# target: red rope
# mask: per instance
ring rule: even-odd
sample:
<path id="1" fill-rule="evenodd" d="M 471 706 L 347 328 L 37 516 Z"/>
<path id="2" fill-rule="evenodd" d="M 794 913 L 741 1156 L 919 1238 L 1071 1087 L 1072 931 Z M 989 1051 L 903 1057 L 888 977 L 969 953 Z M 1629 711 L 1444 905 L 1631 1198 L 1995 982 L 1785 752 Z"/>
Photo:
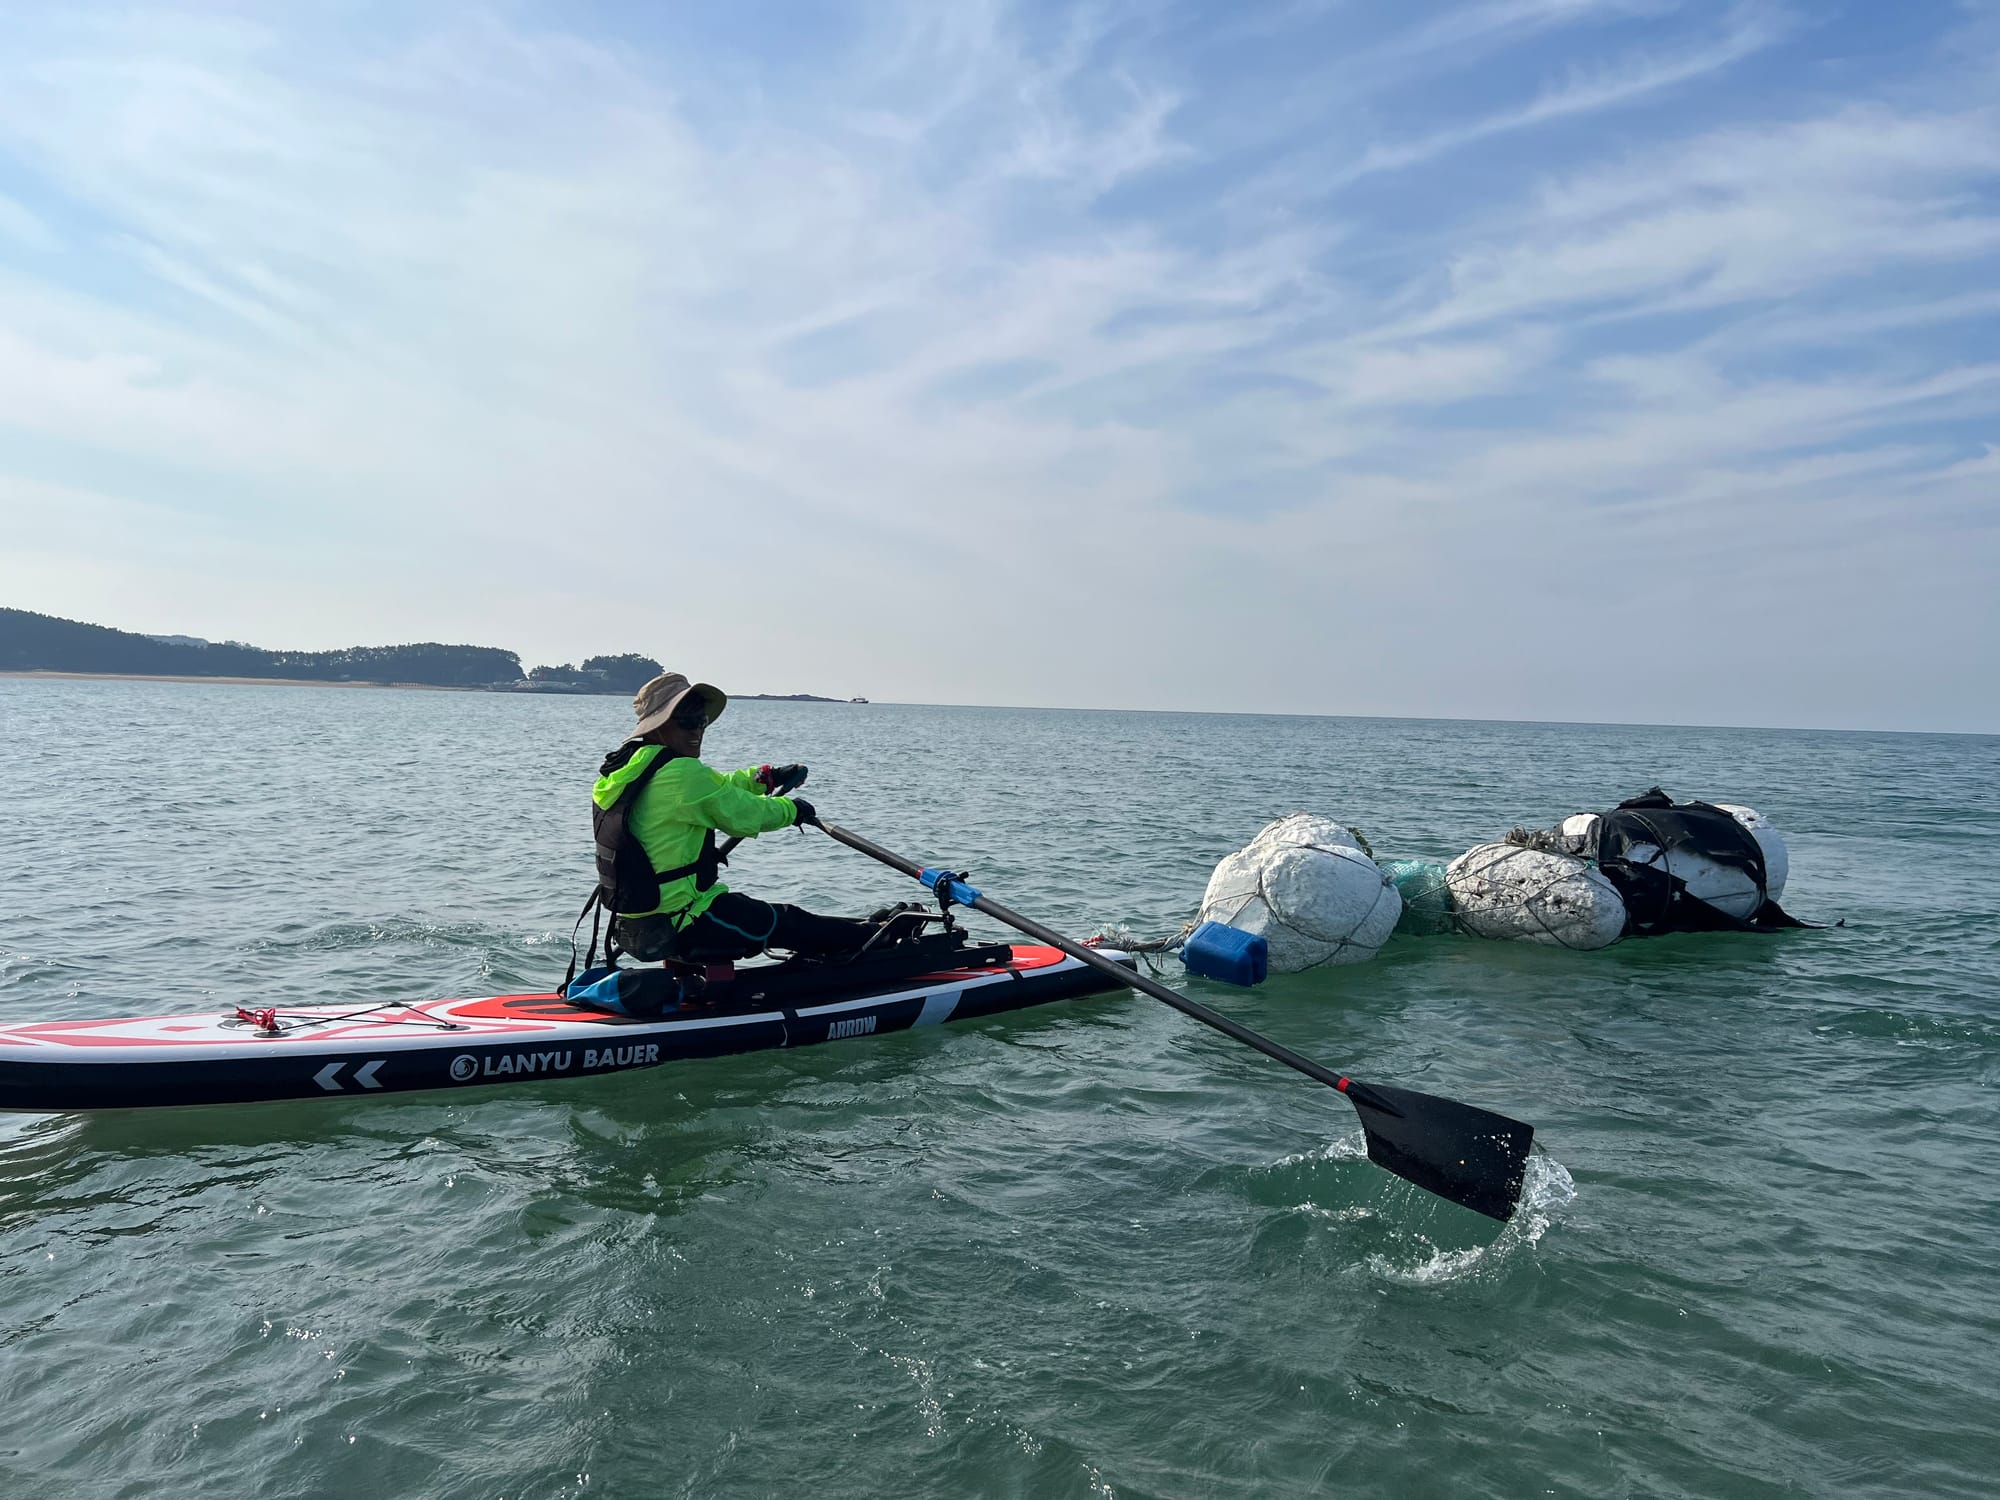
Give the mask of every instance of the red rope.
<path id="1" fill-rule="evenodd" d="M 279 1031 L 278 1014 L 275 1007 L 252 1011 L 237 1005 L 235 1012 L 237 1019 L 250 1024 L 260 1031 L 270 1033 Z"/>

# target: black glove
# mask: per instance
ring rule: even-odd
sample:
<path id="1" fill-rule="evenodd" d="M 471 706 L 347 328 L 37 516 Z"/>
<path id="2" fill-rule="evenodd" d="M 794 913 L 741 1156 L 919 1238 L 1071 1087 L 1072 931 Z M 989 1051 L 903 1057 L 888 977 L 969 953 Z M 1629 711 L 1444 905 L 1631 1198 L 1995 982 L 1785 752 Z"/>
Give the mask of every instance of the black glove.
<path id="1" fill-rule="evenodd" d="M 809 769 L 800 763 L 778 766 L 765 765 L 759 768 L 758 777 L 770 795 L 785 795 L 806 781 Z"/>
<path id="2" fill-rule="evenodd" d="M 817 815 L 811 803 L 802 798 L 794 796 L 790 799 L 797 811 L 796 823 L 801 826 L 818 822 Z"/>

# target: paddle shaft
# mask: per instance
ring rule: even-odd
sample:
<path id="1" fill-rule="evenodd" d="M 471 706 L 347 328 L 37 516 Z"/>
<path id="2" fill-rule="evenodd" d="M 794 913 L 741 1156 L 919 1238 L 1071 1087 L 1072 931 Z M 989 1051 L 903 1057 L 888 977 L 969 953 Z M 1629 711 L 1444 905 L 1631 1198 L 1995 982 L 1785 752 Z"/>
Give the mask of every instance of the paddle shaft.
<path id="1" fill-rule="evenodd" d="M 1121 983 L 1143 993 L 1322 1084 L 1351 1097 L 1368 1097 L 1366 1087 L 1119 963 L 1090 948 L 1075 942 L 979 893 L 969 906 L 1085 963 Z M 924 867 L 842 827 L 822 821 L 817 825 L 832 838 L 914 878 L 924 879 Z"/>
<path id="2" fill-rule="evenodd" d="M 1132 988 L 1342 1094 L 1359 1114 L 1369 1160 L 1428 1191 L 1497 1220 L 1508 1220 L 1519 1205 L 1534 1134 L 1532 1125 L 1458 1101 L 1382 1084 L 1366 1084 L 1347 1078 L 1150 979 L 1007 908 L 944 869 L 923 867 L 841 827 L 820 822 L 820 829 L 836 840 L 933 888 L 944 902 L 954 902 L 984 913 L 1092 967 L 1124 987 Z"/>

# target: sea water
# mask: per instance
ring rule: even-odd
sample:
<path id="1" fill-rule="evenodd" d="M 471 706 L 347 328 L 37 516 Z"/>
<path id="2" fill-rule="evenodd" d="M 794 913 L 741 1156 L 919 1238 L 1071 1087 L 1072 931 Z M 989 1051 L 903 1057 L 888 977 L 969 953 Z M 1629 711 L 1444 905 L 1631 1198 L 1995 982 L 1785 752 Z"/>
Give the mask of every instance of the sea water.
<path id="1" fill-rule="evenodd" d="M 1396 939 L 1372 964 L 1277 978 L 1251 993 L 1165 976 L 1291 1047 L 1365 1078 L 1457 1096 L 1532 1120 L 1541 1140 L 1522 1211 L 1504 1227 L 1443 1203 L 1367 1164 L 1353 1111 L 1338 1097 L 1134 994 L 965 1024 L 573 1083 L 243 1107 L 0 1120 L 0 1492 L 9 1496 L 1173 1495 L 1988 1496 L 2000 1470 L 2000 934 L 2000 739 L 1970 737 L 736 702 L 709 737 L 712 763 L 805 760 L 823 813 L 1068 931 L 1172 932 L 1192 914 L 1211 865 L 1275 815 L 1308 808 L 1358 825 L 1382 856 L 1434 858 L 1659 784 L 1762 808 L 1791 840 L 1789 909 L 1825 931 L 1661 938 L 1588 955 L 1454 938 Z M 629 720 L 620 700 L 149 683 L 0 681 L 0 1021 L 545 990 L 566 965 L 569 922 L 591 883 L 586 787 Z M 742 890 L 851 913 L 921 894 L 904 879 L 810 832 L 747 843 L 726 877 Z"/>

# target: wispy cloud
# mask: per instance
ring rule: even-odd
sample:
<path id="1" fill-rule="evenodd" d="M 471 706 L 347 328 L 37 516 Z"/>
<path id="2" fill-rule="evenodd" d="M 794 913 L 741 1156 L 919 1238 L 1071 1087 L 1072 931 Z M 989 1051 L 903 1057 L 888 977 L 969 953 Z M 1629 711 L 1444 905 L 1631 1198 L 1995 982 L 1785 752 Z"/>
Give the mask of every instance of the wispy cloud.
<path id="1" fill-rule="evenodd" d="M 1180 703 L 1187 680 L 1214 684 L 1207 706 L 1808 721 L 1853 718 L 1854 691 L 1808 673 L 1765 692 L 1669 662 L 1629 673 L 1616 632 L 1590 632 L 1561 682 L 1532 643 L 1624 561 L 1727 593 L 1729 629 L 1873 660 L 1874 640 L 1970 602 L 1879 585 L 1864 619 L 1833 601 L 1849 579 L 1921 561 L 1948 582 L 2000 568 L 1990 516 L 2000 383 L 1988 354 L 2000 329 L 2000 123 L 1968 71 L 1909 77 L 1913 47 L 1821 94 L 1800 48 L 1837 45 L 1768 9 L 1514 0 L 1429 13 L 1301 6 L 1245 30 L 1201 8 L 980 4 L 843 10 L 800 46 L 731 19 L 596 32 L 560 8 L 428 8 L 364 30 L 337 12 L 55 10 L 16 17 L 0 61 L 0 519 L 21 542 L 0 555 L 6 600 L 121 624 L 308 645 L 417 634 L 503 641 L 541 659 L 633 646 L 760 683 L 770 666 L 885 697 L 1084 702 L 1113 690 L 1070 681 L 1080 655 L 1106 663 L 1125 702 Z M 1868 717 L 1941 723 L 1962 699 L 1883 668 Z M 974 620 L 991 653 L 913 651 L 911 629 L 945 601 Z M 1955 669 L 2000 668 L 1993 627 L 1964 619 Z M 1734 649 L 1698 612 L 1680 623 L 1684 664 Z M 1525 634 L 1495 633 L 1496 598 Z M 1246 660 L 1242 640 L 1288 643 Z"/>
<path id="2" fill-rule="evenodd" d="M 1561 86 L 1543 91 L 1527 103 L 1396 144 L 1371 147 L 1353 166 L 1337 176 L 1335 182 L 1411 167 L 1473 143 L 1573 117 L 1633 103 L 1725 68 L 1775 43 L 1785 30 L 1781 16 L 1774 12 L 1755 10 L 1739 13 L 1721 37 L 1694 46 L 1575 70 Z"/>
<path id="3" fill-rule="evenodd" d="M 1527 39 L 1536 34 L 1573 24 L 1672 11 L 1679 0 L 1478 0 L 1474 3 L 1448 7 L 1433 19 L 1409 28 L 1370 48 L 1365 58 L 1372 66 L 1412 58 L 1465 60 L 1465 54 Z"/>
<path id="4" fill-rule="evenodd" d="M 1450 291 L 1411 324 L 1423 332 L 1581 307 L 1615 306 L 1628 315 L 1779 297 L 1898 264 L 1984 260 L 2000 249 L 2000 218 L 1991 207 L 1989 186 L 2000 165 L 2000 119 L 1983 112 L 1946 116 L 1908 116 L 1842 109 L 1831 115 L 1758 130 L 1721 130 L 1567 182 L 1543 195 L 1536 213 L 1490 245 L 1476 243 L 1461 251 L 1452 265 Z"/>

